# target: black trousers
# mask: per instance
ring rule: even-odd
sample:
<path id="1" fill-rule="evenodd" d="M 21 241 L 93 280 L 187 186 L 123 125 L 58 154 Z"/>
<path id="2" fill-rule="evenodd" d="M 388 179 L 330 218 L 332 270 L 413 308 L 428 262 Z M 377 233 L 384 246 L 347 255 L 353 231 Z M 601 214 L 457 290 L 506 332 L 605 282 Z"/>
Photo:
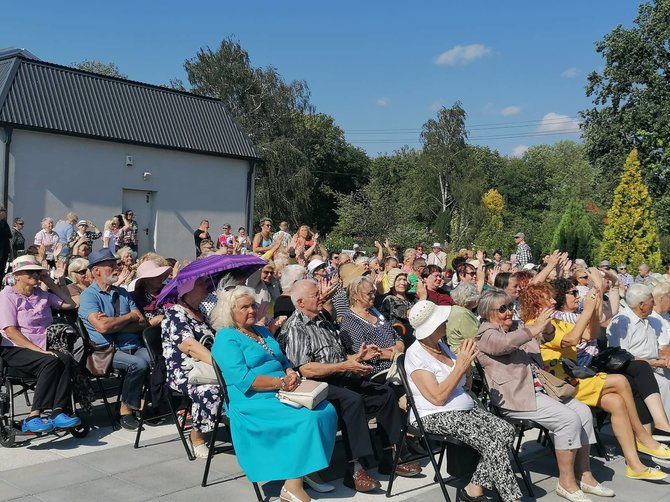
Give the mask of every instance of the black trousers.
<path id="1" fill-rule="evenodd" d="M 59 357 L 49 354 L 43 354 L 29 349 L 17 347 L 0 347 L 0 355 L 8 367 L 17 369 L 36 377 L 37 381 L 33 399 L 32 411 L 55 410 L 66 410 L 71 411 L 71 380 L 73 359 L 67 354 L 57 353 Z"/>
<path id="2" fill-rule="evenodd" d="M 374 383 L 353 377 L 338 376 L 326 379 L 329 385 L 328 399 L 334 406 L 343 425 L 343 435 L 347 444 L 346 450 L 350 460 L 374 454 L 368 427 L 368 417 L 375 416 L 378 424 L 383 430 L 392 444 L 397 444 L 402 440 L 401 429 L 403 424 L 401 412 L 393 390 L 386 385 Z"/>
<path id="3" fill-rule="evenodd" d="M 644 401 L 651 394 L 660 392 L 653 370 L 649 364 L 645 361 L 632 360 L 628 365 L 624 374 L 630 384 L 632 390 L 637 412 L 642 423 L 647 424 L 652 423 L 652 418 Z"/>

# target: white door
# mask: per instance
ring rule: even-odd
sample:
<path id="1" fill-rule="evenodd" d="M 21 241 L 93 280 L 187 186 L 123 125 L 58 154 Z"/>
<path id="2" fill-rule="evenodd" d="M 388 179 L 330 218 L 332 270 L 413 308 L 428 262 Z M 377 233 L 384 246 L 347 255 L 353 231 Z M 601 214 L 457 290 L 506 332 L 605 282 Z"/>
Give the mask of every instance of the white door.
<path id="1" fill-rule="evenodd" d="M 133 210 L 134 218 L 138 226 L 138 255 L 140 256 L 146 252 L 155 251 L 155 215 L 153 203 L 155 192 L 141 190 L 123 189 L 123 198 L 122 200 L 124 215 L 127 210 Z"/>

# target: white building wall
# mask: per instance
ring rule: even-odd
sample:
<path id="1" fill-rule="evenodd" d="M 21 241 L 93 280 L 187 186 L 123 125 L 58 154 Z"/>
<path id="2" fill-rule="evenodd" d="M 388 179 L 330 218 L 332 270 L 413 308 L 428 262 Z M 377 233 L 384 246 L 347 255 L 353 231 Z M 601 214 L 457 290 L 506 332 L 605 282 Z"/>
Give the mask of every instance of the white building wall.
<path id="1" fill-rule="evenodd" d="M 25 219 L 25 239 L 31 242 L 40 228 L 40 220 L 47 215 L 57 221 L 70 211 L 76 212 L 80 218 L 91 220 L 102 230 L 105 220 L 122 211 L 123 189 L 153 191 L 153 208 L 155 212 L 155 237 L 140 234 L 139 238 L 156 241 L 156 253 L 179 259 L 194 257 L 193 231 L 203 218 L 210 221 L 212 238 L 218 237 L 223 222 L 228 222 L 235 228 L 246 225 L 247 217 L 245 211 L 249 162 L 240 160 L 155 148 L 14 129 L 10 150 L 8 221 L 19 215 Z M 126 166 L 127 155 L 133 156 L 133 167 Z M 151 172 L 149 179 L 142 179 L 145 172 Z M 101 247 L 101 240 L 95 244 L 94 249 Z M 138 221 L 141 228 L 145 222 Z"/>

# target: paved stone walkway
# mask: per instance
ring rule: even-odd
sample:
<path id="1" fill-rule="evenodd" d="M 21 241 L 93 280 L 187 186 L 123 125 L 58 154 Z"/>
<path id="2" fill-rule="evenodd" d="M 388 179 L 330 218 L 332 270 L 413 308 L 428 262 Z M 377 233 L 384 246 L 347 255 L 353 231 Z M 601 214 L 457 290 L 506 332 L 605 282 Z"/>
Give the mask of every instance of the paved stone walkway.
<path id="1" fill-rule="evenodd" d="M 232 454 L 221 454 L 214 457 L 210 474 L 210 486 L 202 488 L 200 484 L 204 467 L 204 460 L 188 461 L 173 424 L 145 428 L 140 449 L 133 449 L 134 434 L 125 430 L 112 431 L 102 415 L 93 419 L 94 427 L 86 438 L 77 439 L 67 435 L 60 436 L 51 435 L 20 443 L 12 448 L 0 448 L 0 500 L 59 502 L 64 501 L 126 502 L 155 500 L 192 502 L 197 500 L 238 501 L 254 501 L 255 496 L 251 485 L 244 476 Z M 619 456 L 608 463 L 594 456 L 592 466 L 597 477 L 617 492 L 616 500 L 646 502 L 670 501 L 670 484 L 665 482 L 653 483 L 626 479 L 624 461 Z M 530 438 L 523 445 L 522 454 L 526 468 L 530 470 L 537 500 L 549 502 L 562 500 L 554 494 L 557 470 L 553 454 Z M 400 478 L 395 482 L 393 500 L 434 501 L 442 500 L 440 489 L 432 480 L 432 470 L 426 459 L 424 475 L 411 479 Z M 321 474 L 337 486 L 335 493 L 312 494 L 315 500 L 383 501 L 384 493 L 358 494 L 341 485 L 341 472 L 331 468 Z M 261 486 L 268 500 L 278 500 L 280 483 L 268 483 Z M 450 479 L 449 494 L 455 502 L 457 487 L 463 486 L 463 481 Z M 342 448 L 338 446 L 333 465 L 342 465 Z M 609 445 L 615 444 L 613 438 L 605 433 L 604 438 Z M 385 489 L 389 477 L 379 475 Z M 524 502 L 536 499 L 525 497 Z"/>

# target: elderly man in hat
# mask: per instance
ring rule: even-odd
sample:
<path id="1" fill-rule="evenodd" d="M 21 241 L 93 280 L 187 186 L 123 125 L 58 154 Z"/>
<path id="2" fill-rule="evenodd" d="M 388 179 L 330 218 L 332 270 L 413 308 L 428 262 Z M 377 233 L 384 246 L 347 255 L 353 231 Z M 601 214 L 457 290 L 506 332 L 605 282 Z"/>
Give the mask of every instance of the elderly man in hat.
<path id="1" fill-rule="evenodd" d="M 530 246 L 525 242 L 525 235 L 523 232 L 519 232 L 514 235 L 514 239 L 516 246 L 516 258 L 517 266 L 519 270 L 523 269 L 528 263 L 533 263 L 533 258 Z"/>
<path id="2" fill-rule="evenodd" d="M 435 242 L 432 246 L 431 253 L 429 253 L 427 260 L 427 265 L 435 265 L 439 266 L 443 270 L 445 270 L 447 266 L 447 254 L 443 251 L 440 242 Z"/>
<path id="3" fill-rule="evenodd" d="M 133 412 L 140 410 L 140 405 L 142 387 L 149 370 L 149 356 L 146 348 L 142 346 L 140 334 L 147 325 L 144 315 L 140 311 L 126 290 L 112 285 L 118 280 L 119 262 L 107 247 L 89 254 L 89 269 L 93 277 L 93 283 L 80 294 L 79 316 L 82 320 L 93 343 L 99 346 L 106 346 L 112 343 L 116 346 L 113 362 L 114 368 L 126 371 L 121 394 L 120 423 L 123 428 L 130 430 L 137 429 L 139 423 Z"/>

